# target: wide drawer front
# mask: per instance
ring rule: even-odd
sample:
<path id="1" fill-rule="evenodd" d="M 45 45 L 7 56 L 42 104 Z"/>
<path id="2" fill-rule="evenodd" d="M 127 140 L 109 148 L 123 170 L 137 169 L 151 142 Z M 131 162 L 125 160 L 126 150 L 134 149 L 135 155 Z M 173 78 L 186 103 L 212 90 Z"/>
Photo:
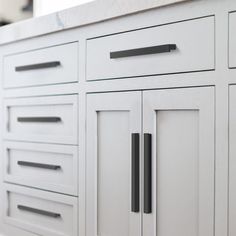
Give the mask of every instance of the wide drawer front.
<path id="1" fill-rule="evenodd" d="M 155 27 L 109 36 L 87 40 L 87 80 L 94 80 L 119 78 L 139 76 L 185 72 L 201 71 L 206 70 L 211 70 L 215 68 L 214 59 L 214 16 L 197 19 Z"/>
<path id="2" fill-rule="evenodd" d="M 4 58 L 4 87 L 7 88 L 42 85 L 63 83 L 74 82 L 78 81 L 78 46 L 76 42 L 68 44 L 52 47 L 15 55 L 11 55 Z"/>
<path id="3" fill-rule="evenodd" d="M 77 124 L 78 113 L 77 104 L 77 95 L 67 95 L 69 96 L 41 97 L 33 98 L 11 99 L 5 100 L 4 108 L 5 130 L 5 139 L 38 142 L 70 144 L 77 144 L 77 135 L 78 137 Z"/>
<path id="4" fill-rule="evenodd" d="M 5 207 L 4 214 L 4 218 L 6 222 L 13 225 L 34 233 L 38 235 L 49 236 L 77 236 L 77 198 L 48 192 L 16 186 L 7 184 L 4 184 L 5 199 L 4 206 Z"/>
<path id="5" fill-rule="evenodd" d="M 4 142 L 4 180 L 7 182 L 19 184 L 62 193 L 72 195 L 78 195 L 77 188 L 77 178 L 78 180 L 77 171 L 78 168 L 77 163 L 77 146 L 64 146 L 44 144 L 28 143 Z"/>

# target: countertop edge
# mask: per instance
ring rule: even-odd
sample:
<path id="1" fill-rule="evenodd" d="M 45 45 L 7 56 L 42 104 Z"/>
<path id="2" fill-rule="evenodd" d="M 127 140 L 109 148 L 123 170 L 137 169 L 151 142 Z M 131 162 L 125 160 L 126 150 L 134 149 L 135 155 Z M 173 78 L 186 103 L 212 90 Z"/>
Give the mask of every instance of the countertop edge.
<path id="1" fill-rule="evenodd" d="M 22 40 L 40 36 L 65 30 L 88 25 L 132 14 L 166 6 L 183 2 L 190 0 L 149 0 L 148 3 L 144 0 L 129 0 L 127 3 L 127 0 L 98 0 L 93 2 L 92 2 L 58 12 L 43 16 L 30 19 L 15 23 L 5 26 L 0 29 L 0 45 L 8 44 L 14 42 Z"/>

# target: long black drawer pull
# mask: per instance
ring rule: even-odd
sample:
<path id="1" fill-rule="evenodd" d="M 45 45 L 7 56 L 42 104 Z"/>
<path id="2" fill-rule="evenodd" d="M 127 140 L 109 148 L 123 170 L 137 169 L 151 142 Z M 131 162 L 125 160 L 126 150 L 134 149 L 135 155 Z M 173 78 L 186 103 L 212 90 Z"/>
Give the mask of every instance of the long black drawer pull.
<path id="1" fill-rule="evenodd" d="M 38 163 L 30 162 L 22 161 L 18 161 L 17 164 L 21 166 L 24 166 L 37 168 L 46 169 L 53 170 L 57 170 L 61 168 L 61 166 L 57 165 L 53 165 Z"/>
<path id="2" fill-rule="evenodd" d="M 132 167 L 132 172 L 131 177 L 132 175 L 132 183 L 131 204 L 131 208 L 132 212 L 139 212 L 139 190 L 140 192 L 139 185 L 140 185 L 139 180 L 139 167 L 140 169 L 139 162 L 139 158 L 140 160 L 139 153 L 139 134 L 137 133 L 133 133 L 132 136 L 132 164 L 131 169 Z"/>
<path id="3" fill-rule="evenodd" d="M 144 134 L 144 213 L 148 214 L 152 212 L 152 138 L 151 134 Z"/>
<path id="4" fill-rule="evenodd" d="M 59 117 L 18 117 L 17 120 L 19 122 L 23 122 L 27 123 L 28 121 L 28 123 L 32 122 L 45 123 L 56 123 L 61 121 L 61 118 Z"/>
<path id="5" fill-rule="evenodd" d="M 166 45 L 162 45 L 150 47 L 141 48 L 128 50 L 119 51 L 111 52 L 110 55 L 110 59 L 115 59 L 129 57 L 145 55 L 156 54 L 170 52 L 173 50 L 176 50 L 177 48 L 176 44 L 164 44 Z"/>
<path id="6" fill-rule="evenodd" d="M 25 206 L 21 205 L 19 205 L 16 207 L 20 210 L 21 210 L 37 214 L 46 216 L 54 218 L 58 218 L 61 217 L 61 214 L 47 211 L 42 210 L 38 209 Z"/>
<path id="7" fill-rule="evenodd" d="M 18 72 L 28 71 L 33 70 L 44 69 L 57 67 L 61 65 L 60 61 L 51 61 L 53 62 L 49 62 L 34 64 L 22 66 L 19 66 L 15 67 L 15 71 Z"/>

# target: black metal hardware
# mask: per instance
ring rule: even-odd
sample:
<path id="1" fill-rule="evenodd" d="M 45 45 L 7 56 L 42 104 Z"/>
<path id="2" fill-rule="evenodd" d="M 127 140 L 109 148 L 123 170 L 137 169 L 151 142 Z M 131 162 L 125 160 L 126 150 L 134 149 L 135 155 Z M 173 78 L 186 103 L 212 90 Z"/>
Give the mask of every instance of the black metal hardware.
<path id="1" fill-rule="evenodd" d="M 47 123 L 53 123 L 60 122 L 61 120 L 61 118 L 59 117 L 18 117 L 17 120 L 19 122 L 32 122 Z"/>
<path id="2" fill-rule="evenodd" d="M 38 209 L 25 206 L 21 205 L 19 205 L 16 207 L 20 210 L 21 210 L 37 214 L 46 216 L 54 218 L 58 218 L 61 217 L 61 214 L 47 211 L 42 210 Z"/>
<path id="3" fill-rule="evenodd" d="M 57 67 L 61 65 L 60 61 L 52 61 L 54 62 L 49 62 L 34 64 L 22 66 L 19 66 L 15 67 L 15 71 L 17 72 L 28 71 L 33 70 L 44 69 Z"/>
<path id="4" fill-rule="evenodd" d="M 61 166 L 57 165 L 53 165 L 38 163 L 30 162 L 22 161 L 18 161 L 17 164 L 23 166 L 38 168 L 45 169 L 53 170 L 57 170 L 61 168 Z"/>
<path id="5" fill-rule="evenodd" d="M 141 48 L 128 50 L 118 51 L 112 52 L 110 53 L 110 57 L 111 59 L 115 59 L 129 57 L 145 55 L 156 54 L 170 52 L 173 50 L 176 50 L 177 48 L 176 44 L 164 44 L 166 45 L 162 45 L 150 47 Z"/>
<path id="6" fill-rule="evenodd" d="M 144 213 L 148 214 L 152 212 L 152 138 L 151 134 L 146 134 L 148 133 L 144 134 Z"/>
<path id="7" fill-rule="evenodd" d="M 140 169 L 139 162 L 139 158 L 140 160 L 139 153 L 139 134 L 137 133 L 133 133 L 132 136 L 132 176 L 132 184 L 131 203 L 131 208 L 132 212 L 139 212 L 139 190 L 140 192 L 139 187 L 140 183 L 139 182 L 139 167 Z"/>

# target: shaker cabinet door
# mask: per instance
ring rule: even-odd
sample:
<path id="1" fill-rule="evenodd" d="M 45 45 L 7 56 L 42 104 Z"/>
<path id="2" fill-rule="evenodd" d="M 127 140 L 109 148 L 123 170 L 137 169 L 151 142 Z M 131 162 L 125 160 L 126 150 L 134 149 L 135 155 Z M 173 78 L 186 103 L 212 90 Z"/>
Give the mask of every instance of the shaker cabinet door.
<path id="1" fill-rule="evenodd" d="M 150 91 L 145 91 L 143 97 L 144 101 L 143 106 L 144 111 L 143 118 L 144 144 L 144 193 L 143 236 L 213 236 L 214 232 L 214 88 L 208 88 L 197 88 L 173 89 Z"/>
<path id="2" fill-rule="evenodd" d="M 86 236 L 141 236 L 141 217 L 139 199 L 141 189 L 139 183 L 140 154 L 139 151 L 140 147 L 141 119 L 141 92 L 119 92 L 115 93 L 87 94 L 87 132 L 86 182 Z"/>
<path id="3" fill-rule="evenodd" d="M 230 85 L 229 96 L 229 147 L 229 209 L 229 232 L 228 236 L 235 236 L 236 234 L 236 226 L 235 222 L 236 214 L 236 144 L 236 108 L 235 104 L 236 98 L 236 86 L 232 85 L 231 87 Z"/>

